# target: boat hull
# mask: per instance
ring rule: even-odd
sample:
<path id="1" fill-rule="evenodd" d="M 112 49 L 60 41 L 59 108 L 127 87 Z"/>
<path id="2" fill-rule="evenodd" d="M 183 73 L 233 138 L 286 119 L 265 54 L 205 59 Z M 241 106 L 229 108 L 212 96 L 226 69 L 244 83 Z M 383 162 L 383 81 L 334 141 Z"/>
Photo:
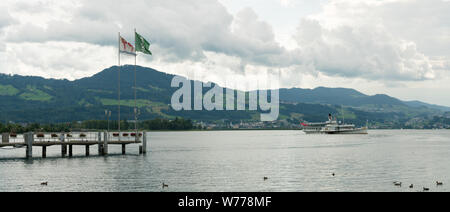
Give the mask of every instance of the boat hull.
<path id="1" fill-rule="evenodd" d="M 368 134 L 367 129 L 357 129 L 353 130 L 349 130 L 335 131 L 327 131 L 323 133 L 327 134 Z"/>
<path id="2" fill-rule="evenodd" d="M 307 134 L 368 134 L 368 132 L 366 128 L 358 128 L 360 129 L 344 130 L 332 130 L 326 131 L 328 130 L 312 131 L 305 130 L 303 131 Z"/>

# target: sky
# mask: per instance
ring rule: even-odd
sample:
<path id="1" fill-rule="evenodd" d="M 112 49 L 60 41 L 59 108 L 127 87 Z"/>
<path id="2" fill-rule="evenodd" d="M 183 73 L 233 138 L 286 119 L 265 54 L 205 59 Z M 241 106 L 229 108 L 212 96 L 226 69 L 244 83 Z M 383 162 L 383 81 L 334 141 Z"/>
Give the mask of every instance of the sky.
<path id="1" fill-rule="evenodd" d="M 134 28 L 151 42 L 152 56 L 140 55 L 136 58 L 138 65 L 151 67 L 163 72 L 187 76 L 193 79 L 216 82 L 226 87 L 225 78 L 232 78 L 239 82 L 235 88 L 264 74 L 275 73 L 280 77 L 279 84 L 283 87 L 315 88 L 320 86 L 353 88 L 370 95 L 385 94 L 404 100 L 418 100 L 430 103 L 450 106 L 450 1 L 446 0 L 182 0 L 117 0 L 112 2 L 103 0 L 1 0 L 0 5 L 0 73 L 38 76 L 72 80 L 90 76 L 106 68 L 118 64 L 118 32 L 130 42 L 134 41 Z M 121 56 L 121 64 L 134 64 L 134 57 Z"/>

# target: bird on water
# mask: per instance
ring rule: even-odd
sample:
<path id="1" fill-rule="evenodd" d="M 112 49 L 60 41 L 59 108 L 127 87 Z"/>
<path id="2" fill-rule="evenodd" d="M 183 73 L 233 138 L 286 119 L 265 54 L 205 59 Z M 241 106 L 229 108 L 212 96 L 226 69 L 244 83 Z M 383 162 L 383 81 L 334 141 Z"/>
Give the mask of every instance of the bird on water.
<path id="1" fill-rule="evenodd" d="M 443 182 L 436 181 L 436 185 L 438 186 L 442 186 L 443 184 Z"/>
<path id="2" fill-rule="evenodd" d="M 394 182 L 394 185 L 397 186 L 401 186 L 402 184 L 402 182 L 396 182 L 398 181 Z"/>
<path id="3" fill-rule="evenodd" d="M 263 177 L 264 182 L 265 181 L 268 180 L 268 177 Z"/>
<path id="4" fill-rule="evenodd" d="M 163 182 L 162 185 L 163 190 L 164 188 L 168 188 L 169 186 Z"/>
<path id="5" fill-rule="evenodd" d="M 46 186 L 48 185 L 48 182 L 41 182 L 41 185 Z"/>

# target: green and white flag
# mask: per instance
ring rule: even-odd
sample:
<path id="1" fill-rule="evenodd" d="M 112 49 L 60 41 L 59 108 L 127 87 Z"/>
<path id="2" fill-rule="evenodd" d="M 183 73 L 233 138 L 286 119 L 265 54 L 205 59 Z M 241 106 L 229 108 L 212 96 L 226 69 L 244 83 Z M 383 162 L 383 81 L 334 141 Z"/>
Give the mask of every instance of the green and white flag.
<path id="1" fill-rule="evenodd" d="M 146 40 L 140 35 L 136 32 L 135 33 L 135 47 L 136 51 L 142 52 L 143 53 L 152 55 L 151 51 L 149 50 L 150 44 L 147 40 Z"/>

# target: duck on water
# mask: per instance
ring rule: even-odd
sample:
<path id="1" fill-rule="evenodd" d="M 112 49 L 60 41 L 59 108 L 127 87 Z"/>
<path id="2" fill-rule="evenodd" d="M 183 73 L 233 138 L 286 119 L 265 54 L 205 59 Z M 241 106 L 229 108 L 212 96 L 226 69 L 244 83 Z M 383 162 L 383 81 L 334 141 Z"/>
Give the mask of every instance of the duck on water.
<path id="1" fill-rule="evenodd" d="M 303 127 L 303 131 L 307 134 L 368 134 L 368 128 L 366 124 L 366 127 L 357 128 L 354 124 L 345 124 L 343 121 L 342 123 L 337 121 L 336 118 L 329 114 L 328 119 L 329 120 L 325 122 L 315 123 L 300 123 Z"/>

